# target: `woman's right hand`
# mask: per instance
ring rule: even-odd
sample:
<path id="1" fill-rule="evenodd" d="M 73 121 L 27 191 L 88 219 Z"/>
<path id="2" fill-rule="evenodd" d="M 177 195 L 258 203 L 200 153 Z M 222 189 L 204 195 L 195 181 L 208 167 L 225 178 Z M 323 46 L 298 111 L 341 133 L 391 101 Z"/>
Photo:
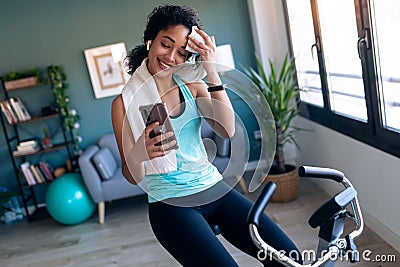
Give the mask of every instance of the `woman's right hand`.
<path id="1" fill-rule="evenodd" d="M 172 151 L 171 149 L 176 143 L 176 139 L 162 145 L 156 145 L 157 143 L 162 142 L 167 139 L 173 136 L 174 134 L 173 132 L 169 132 L 162 134 L 157 135 L 150 139 L 150 134 L 159 124 L 159 122 L 154 122 L 146 127 L 142 135 L 138 140 L 137 144 L 142 144 L 143 148 L 138 150 L 142 150 L 145 152 L 140 154 L 148 156 L 144 158 L 140 161 L 149 160 L 157 157 L 161 157 L 166 155 Z"/>

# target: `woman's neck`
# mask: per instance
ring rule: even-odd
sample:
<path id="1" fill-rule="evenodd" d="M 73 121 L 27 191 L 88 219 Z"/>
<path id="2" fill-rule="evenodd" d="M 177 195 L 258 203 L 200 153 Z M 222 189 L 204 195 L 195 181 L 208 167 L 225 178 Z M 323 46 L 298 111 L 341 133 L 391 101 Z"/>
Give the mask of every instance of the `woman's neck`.
<path id="1" fill-rule="evenodd" d="M 160 95 L 164 95 L 165 94 L 169 91 L 176 86 L 176 84 L 173 79 L 172 76 L 172 75 L 165 77 L 157 77 L 157 75 L 153 77 L 157 87 L 157 89 Z"/>

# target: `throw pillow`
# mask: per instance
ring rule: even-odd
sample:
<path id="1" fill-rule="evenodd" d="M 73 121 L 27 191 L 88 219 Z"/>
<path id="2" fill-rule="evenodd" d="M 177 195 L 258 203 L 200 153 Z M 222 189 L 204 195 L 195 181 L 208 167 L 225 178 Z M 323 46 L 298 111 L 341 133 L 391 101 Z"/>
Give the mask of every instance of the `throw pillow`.
<path id="1" fill-rule="evenodd" d="M 111 178 L 115 172 L 117 168 L 117 163 L 111 152 L 109 148 L 105 147 L 103 147 L 93 156 L 92 161 L 100 175 L 103 180 L 107 180 Z"/>

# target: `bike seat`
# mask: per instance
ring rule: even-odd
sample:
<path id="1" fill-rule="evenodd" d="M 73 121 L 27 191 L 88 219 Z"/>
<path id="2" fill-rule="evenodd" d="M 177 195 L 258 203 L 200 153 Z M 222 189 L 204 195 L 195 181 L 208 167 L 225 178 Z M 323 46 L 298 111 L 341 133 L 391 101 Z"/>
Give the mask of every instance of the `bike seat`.
<path id="1" fill-rule="evenodd" d="M 347 188 L 337 194 L 318 208 L 312 215 L 308 221 L 309 225 L 313 228 L 323 225 L 326 221 L 330 220 L 335 214 L 345 208 L 357 195 L 357 191 L 353 188 Z"/>

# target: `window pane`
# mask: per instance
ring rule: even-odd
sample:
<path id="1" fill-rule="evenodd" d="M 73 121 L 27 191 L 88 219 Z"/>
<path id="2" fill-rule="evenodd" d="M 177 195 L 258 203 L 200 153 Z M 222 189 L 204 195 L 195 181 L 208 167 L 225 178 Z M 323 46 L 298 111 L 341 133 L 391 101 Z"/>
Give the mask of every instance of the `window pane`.
<path id="1" fill-rule="evenodd" d="M 334 112 L 363 121 L 367 121 L 367 116 L 364 89 L 363 84 L 361 63 L 358 56 L 357 45 L 358 38 L 354 5 L 354 1 L 344 0 L 318 0 L 318 10 L 320 19 L 321 35 L 329 89 L 331 108 Z"/>
<path id="2" fill-rule="evenodd" d="M 399 68 L 400 56 L 398 51 L 399 47 L 398 43 L 394 37 L 397 33 L 400 26 L 400 2 L 397 0 L 381 0 L 377 1 L 371 1 L 372 12 L 375 16 L 374 36 L 377 59 L 380 93 L 381 100 L 383 105 L 381 114 L 382 114 L 383 127 L 400 130 L 400 73 Z"/>
<path id="3" fill-rule="evenodd" d="M 316 52 L 313 60 L 311 47 L 315 42 L 311 9 L 309 0 L 287 0 L 287 4 L 291 38 L 292 38 L 293 53 L 296 60 L 297 75 L 299 86 L 304 90 L 300 92 L 300 100 L 323 107 L 323 101 L 317 56 Z"/>

